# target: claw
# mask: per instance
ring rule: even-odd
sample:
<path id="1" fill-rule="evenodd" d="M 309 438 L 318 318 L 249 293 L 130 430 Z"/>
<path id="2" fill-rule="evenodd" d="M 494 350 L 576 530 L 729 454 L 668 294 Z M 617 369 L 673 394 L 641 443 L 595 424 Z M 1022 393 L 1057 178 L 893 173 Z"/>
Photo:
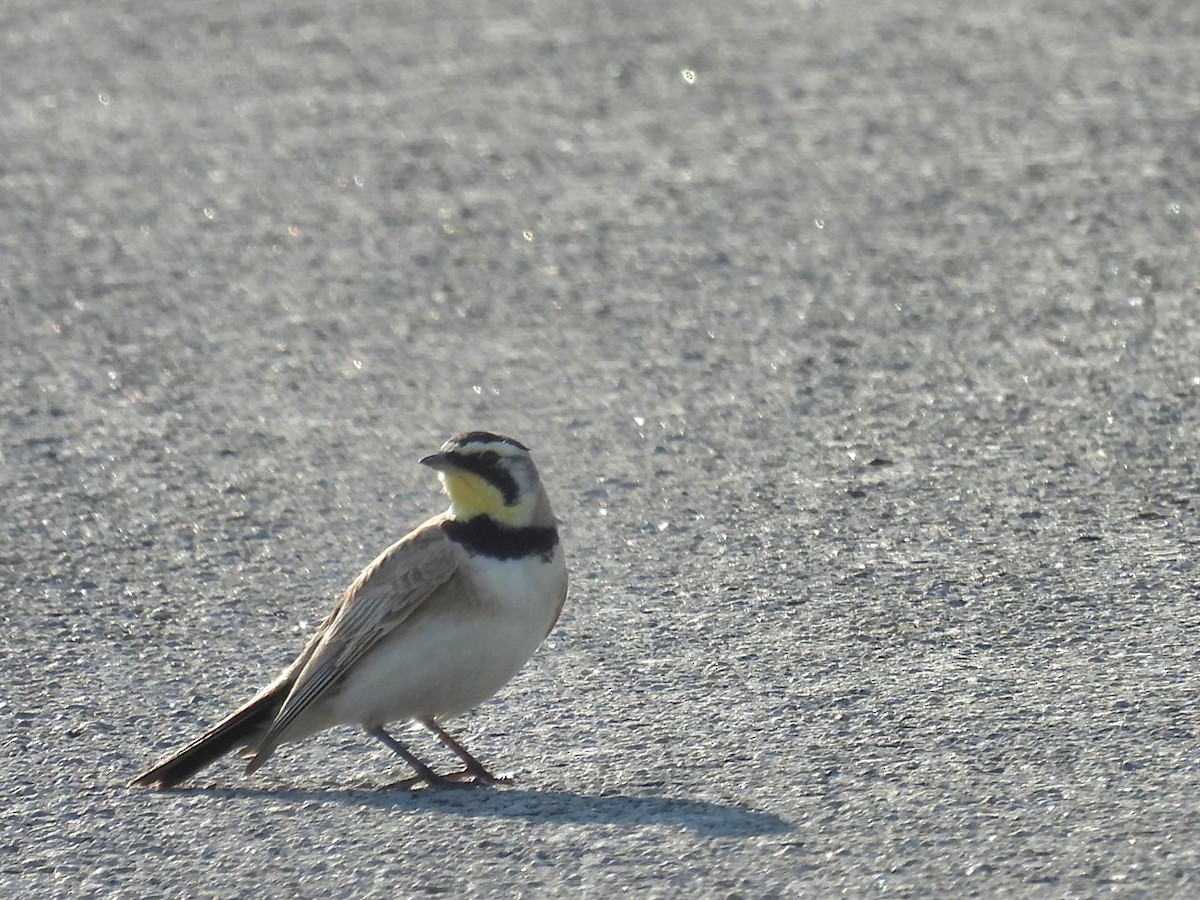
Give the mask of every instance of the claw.
<path id="1" fill-rule="evenodd" d="M 514 783 L 514 776 L 507 774 L 495 775 L 481 768 L 479 770 L 467 769 L 442 776 L 445 780 L 464 786 L 487 786 L 510 785 Z"/>
<path id="2" fill-rule="evenodd" d="M 420 722 L 431 732 L 449 749 L 462 760 L 466 767 L 464 771 L 445 776 L 448 780 L 493 786 L 510 784 L 514 781 L 511 775 L 495 775 L 489 771 L 452 736 L 433 719 L 427 719 Z"/>

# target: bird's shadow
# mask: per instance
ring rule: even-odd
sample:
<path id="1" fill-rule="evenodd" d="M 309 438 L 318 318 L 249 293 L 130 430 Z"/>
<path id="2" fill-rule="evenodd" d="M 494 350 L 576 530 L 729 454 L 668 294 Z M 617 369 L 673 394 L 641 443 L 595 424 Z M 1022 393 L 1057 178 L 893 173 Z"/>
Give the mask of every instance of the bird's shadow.
<path id="1" fill-rule="evenodd" d="M 716 803 L 700 800 L 615 793 L 591 794 L 566 791 L 544 791 L 516 788 L 493 789 L 485 788 L 431 791 L 400 788 L 362 789 L 285 789 L 192 787 L 171 789 L 163 794 L 213 797 L 223 799 L 251 799 L 304 804 L 321 803 L 364 806 L 383 810 L 436 812 L 470 818 L 525 819 L 542 823 L 641 825 L 668 825 L 718 837 L 767 835 L 789 831 L 793 826 L 778 816 L 736 803 Z"/>

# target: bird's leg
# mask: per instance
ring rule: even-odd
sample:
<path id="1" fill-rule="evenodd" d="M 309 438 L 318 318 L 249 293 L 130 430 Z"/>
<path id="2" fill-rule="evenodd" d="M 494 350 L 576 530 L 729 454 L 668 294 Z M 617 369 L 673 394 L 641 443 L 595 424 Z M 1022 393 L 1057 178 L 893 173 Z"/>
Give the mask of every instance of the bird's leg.
<path id="1" fill-rule="evenodd" d="M 400 782 L 401 787 L 411 788 L 420 783 L 424 783 L 427 788 L 435 790 L 442 788 L 463 786 L 456 780 L 439 775 L 413 754 L 399 741 L 394 738 L 381 727 L 365 729 L 367 734 L 381 742 L 403 758 L 417 772 L 417 777 Z"/>
<path id="2" fill-rule="evenodd" d="M 448 780 L 457 783 L 496 785 L 511 784 L 513 780 L 509 775 L 496 775 L 490 772 L 452 736 L 433 719 L 425 719 L 420 722 L 431 732 L 450 750 L 463 761 L 466 766 L 464 771 L 443 776 Z"/>

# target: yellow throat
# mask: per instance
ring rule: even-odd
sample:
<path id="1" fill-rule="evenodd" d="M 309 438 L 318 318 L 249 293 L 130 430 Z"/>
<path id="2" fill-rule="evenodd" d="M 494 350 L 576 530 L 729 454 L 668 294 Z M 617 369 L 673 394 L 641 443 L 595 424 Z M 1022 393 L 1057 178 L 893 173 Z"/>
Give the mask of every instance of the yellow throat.
<path id="1" fill-rule="evenodd" d="M 480 515 L 486 515 L 500 523 L 518 527 L 528 515 L 528 500 L 522 497 L 514 505 L 505 505 L 502 493 L 494 486 L 476 474 L 465 471 L 439 472 L 445 490 L 450 500 L 452 517 L 458 520 L 465 521 Z"/>

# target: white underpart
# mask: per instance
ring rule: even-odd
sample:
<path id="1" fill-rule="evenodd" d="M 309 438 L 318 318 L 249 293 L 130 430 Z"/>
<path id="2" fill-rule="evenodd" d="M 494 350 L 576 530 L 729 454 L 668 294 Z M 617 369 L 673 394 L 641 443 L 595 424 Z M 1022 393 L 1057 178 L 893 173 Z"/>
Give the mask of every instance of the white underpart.
<path id="1" fill-rule="evenodd" d="M 455 608 L 455 615 L 417 614 L 363 657 L 332 695 L 321 699 L 287 739 L 291 741 L 338 723 L 372 726 L 410 719 L 447 719 L 482 703 L 501 689 L 531 657 L 553 624 L 566 578 L 564 557 L 559 546 L 548 563 L 541 557 L 504 561 L 476 555 L 465 562 L 473 583 L 482 593 L 480 604 Z"/>

